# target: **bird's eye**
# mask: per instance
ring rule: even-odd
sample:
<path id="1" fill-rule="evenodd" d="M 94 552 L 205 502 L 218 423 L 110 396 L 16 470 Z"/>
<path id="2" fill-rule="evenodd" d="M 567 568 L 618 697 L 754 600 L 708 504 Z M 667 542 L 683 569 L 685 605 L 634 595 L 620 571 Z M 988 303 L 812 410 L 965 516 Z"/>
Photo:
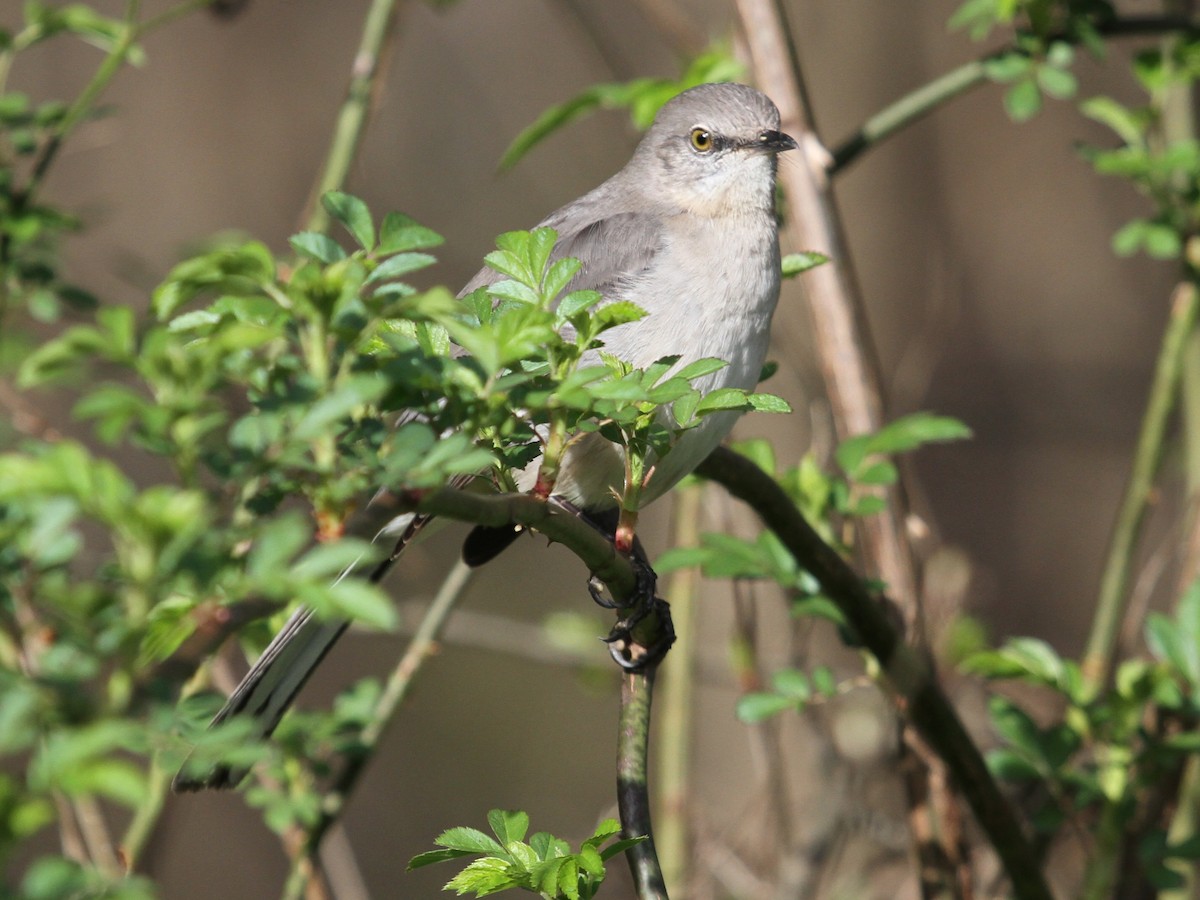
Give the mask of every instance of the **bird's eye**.
<path id="1" fill-rule="evenodd" d="M 690 134 L 690 141 L 692 146 L 696 151 L 703 152 L 709 152 L 713 147 L 714 143 L 713 138 L 710 132 L 703 128 L 698 127 L 693 129 Z"/>

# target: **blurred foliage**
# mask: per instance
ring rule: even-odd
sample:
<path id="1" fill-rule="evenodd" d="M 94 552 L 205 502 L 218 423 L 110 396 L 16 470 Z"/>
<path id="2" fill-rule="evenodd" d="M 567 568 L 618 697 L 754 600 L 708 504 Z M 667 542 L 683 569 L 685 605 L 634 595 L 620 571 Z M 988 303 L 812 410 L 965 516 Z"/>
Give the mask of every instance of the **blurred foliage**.
<path id="1" fill-rule="evenodd" d="M 642 132 L 649 127 L 662 105 L 683 90 L 705 83 L 734 81 L 744 75 L 745 67 L 734 58 L 730 49 L 723 46 L 715 46 L 691 62 L 679 79 L 640 78 L 624 83 L 597 84 L 578 95 L 545 111 L 538 119 L 519 134 L 502 155 L 499 166 L 502 170 L 512 167 L 537 144 L 566 125 L 598 109 L 628 109 L 633 127 Z"/>
<path id="2" fill-rule="evenodd" d="M 0 757 L 0 863 L 50 827 L 79 828 L 96 797 L 134 816 L 120 846 L 134 866 L 169 776 L 189 752 L 196 766 L 261 764 L 245 798 L 279 834 L 305 833 L 321 816 L 319 785 L 351 753 L 381 704 L 379 683 L 365 679 L 342 694 L 329 712 L 290 715 L 269 746 L 248 740 L 244 723 L 204 729 L 216 706 L 201 659 L 181 651 L 219 632 L 232 611 L 253 610 L 240 638 L 253 654 L 294 601 L 380 629 L 395 625 L 393 608 L 377 587 L 336 576 L 378 549 L 342 533 L 351 513 L 381 484 L 399 491 L 437 487 L 457 476 L 488 477 L 511 489 L 511 472 L 542 454 L 541 487 L 548 491 L 571 438 L 597 430 L 629 451 L 624 508 L 637 511 L 644 471 L 684 431 L 721 410 L 787 411 L 777 396 L 733 390 L 702 394 L 693 383 L 725 363 L 664 358 L 642 370 L 602 352 L 606 332 L 636 322 L 642 311 L 571 287 L 580 263 L 557 255 L 551 229 L 502 234 L 487 261 L 495 282 L 459 299 L 443 287 L 419 289 L 410 279 L 433 264 L 441 236 L 397 212 L 379 219 L 357 197 L 334 191 L 321 201 L 346 234 L 298 233 L 283 255 L 252 239 L 221 239 L 177 264 L 154 291 L 148 322 L 126 306 L 106 305 L 62 277 L 60 243 L 80 222 L 39 198 L 41 182 L 73 126 L 98 114 L 98 94 L 119 65 L 143 60 L 137 40 L 152 23 L 107 16 L 87 5 L 27 1 L 18 25 L 0 25 L 0 378 L 16 374 L 19 400 L 36 409 L 45 390 L 70 391 L 92 434 L 79 442 L 6 423 L 0 463 Z M 1078 665 L 1041 641 L 1022 638 L 970 655 L 964 668 L 989 680 L 1018 680 L 1056 698 L 1064 712 L 1048 722 L 998 693 L 988 706 L 999 745 L 990 756 L 992 770 L 1034 798 L 1033 824 L 1047 839 L 1090 821 L 1118 834 L 1135 828 L 1141 868 L 1158 889 L 1182 883 L 1176 863 L 1200 858 L 1197 837 L 1168 838 L 1167 822 L 1145 815 L 1145 797 L 1177 784 L 1183 764 L 1200 749 L 1200 584 L 1146 623 L 1147 656 L 1121 660 L 1110 685 L 1098 691 Z M 1200 73 L 1200 43 L 1189 33 L 1136 56 L 1132 72 L 1147 101 L 1134 107 L 1103 96 L 1084 101 L 1081 111 L 1111 128 L 1122 145 L 1083 152 L 1098 172 L 1123 178 L 1149 198 L 1153 209 L 1115 235 L 1114 250 L 1183 260 L 1198 223 L 1200 154 L 1194 137 L 1169 133 L 1166 105 Z M 976 39 L 1011 31 L 1011 44 L 984 61 L 987 77 L 1006 86 L 1005 107 L 1017 121 L 1036 115 L 1046 98 L 1075 98 L 1077 47 L 1100 57 L 1117 9 L 1107 0 L 966 0 L 951 21 Z M 881 491 L 899 479 L 893 456 L 970 434 L 954 419 L 919 413 L 841 443 L 829 465 L 811 455 L 784 469 L 763 441 L 741 448 L 773 476 L 831 547 L 850 553 L 854 521 L 881 510 Z M 477 855 L 446 887 L 480 896 L 516 886 L 552 897 L 592 897 L 604 879 L 604 863 L 630 845 L 605 821 L 577 852 L 544 831 L 528 839 L 525 813 L 491 811 L 493 838 L 466 827 L 448 830 L 412 866 Z M 855 641 L 841 612 L 771 533 L 745 538 L 712 533 L 659 559 L 659 570 L 698 565 L 709 577 L 767 580 L 783 586 L 795 614 L 828 619 Z M 664 101 L 692 84 L 741 77 L 730 51 L 719 47 L 692 61 L 681 77 L 598 85 L 549 110 L 514 140 L 500 164 L 509 167 L 553 131 L 596 109 L 628 109 L 635 128 L 645 128 Z M 36 101 L 6 86 L 16 55 L 58 37 L 81 39 L 106 54 L 94 78 L 73 101 Z M 115 866 L 48 856 L 30 862 L 13 891 L 22 897 L 153 897 L 154 885 Z M 738 714 L 748 724 L 829 701 L 863 678 L 788 666 L 739 701 Z M 818 253 L 786 256 L 783 275 L 792 277 L 824 261 Z M 65 319 L 54 338 L 29 351 L 31 327 Z"/>

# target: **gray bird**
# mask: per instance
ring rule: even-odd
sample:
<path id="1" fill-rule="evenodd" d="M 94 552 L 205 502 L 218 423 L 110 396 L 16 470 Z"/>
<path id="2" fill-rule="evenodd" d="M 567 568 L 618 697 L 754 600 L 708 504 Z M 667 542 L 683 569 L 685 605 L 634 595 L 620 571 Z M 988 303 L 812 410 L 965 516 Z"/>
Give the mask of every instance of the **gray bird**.
<path id="1" fill-rule="evenodd" d="M 767 349 L 771 319 L 780 293 L 780 256 L 775 208 L 776 154 L 797 147 L 794 139 L 780 132 L 780 114 L 770 99 L 752 87 L 736 84 L 706 84 L 685 91 L 664 105 L 626 166 L 600 186 L 541 221 L 559 233 L 553 258 L 575 257 L 583 266 L 567 290 L 591 289 L 602 293 L 605 302 L 632 301 L 648 313 L 644 318 L 604 333 L 605 350 L 639 369 L 671 354 L 680 356 L 679 366 L 712 356 L 730 365 L 693 382 L 702 393 L 728 387 L 750 390 L 757 384 Z M 213 724 L 241 715 L 255 718 L 254 735 L 269 736 L 314 669 L 348 624 L 318 619 L 303 607 L 296 611 L 229 698 Z M 598 521 L 609 519 L 625 477 L 622 449 L 594 432 L 573 443 L 564 458 L 552 498 Z M 643 495 L 643 504 L 654 500 L 692 471 L 728 434 L 738 414 L 727 411 L 706 417 L 698 427 L 685 431 L 654 468 Z M 376 539 L 395 540 L 395 551 L 369 573 L 348 573 L 378 582 L 428 519 L 405 514 L 391 522 Z M 473 566 L 489 560 L 515 538 L 515 529 L 477 529 L 467 539 L 463 555 Z M 198 777 L 184 771 L 174 781 L 175 790 L 234 786 L 246 772 L 220 767 Z M 468 283 L 460 296 L 503 277 L 485 268 Z M 539 466 L 536 460 L 516 477 L 521 490 L 531 489 Z"/>

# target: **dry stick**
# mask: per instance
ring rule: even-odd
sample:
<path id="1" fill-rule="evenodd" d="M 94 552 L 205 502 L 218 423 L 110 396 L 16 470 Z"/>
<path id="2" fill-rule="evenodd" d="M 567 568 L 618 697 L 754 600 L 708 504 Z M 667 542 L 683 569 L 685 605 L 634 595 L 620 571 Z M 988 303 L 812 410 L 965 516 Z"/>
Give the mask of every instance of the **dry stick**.
<path id="1" fill-rule="evenodd" d="M 330 218 L 320 201 L 322 194 L 343 187 L 356 156 L 366 127 L 372 98 L 381 83 L 384 53 L 387 49 L 400 0 L 373 0 L 364 23 L 361 41 L 354 59 L 346 97 L 339 112 L 332 139 L 321 174 L 308 201 L 305 230 L 323 232 L 329 228 Z"/>
<path id="2" fill-rule="evenodd" d="M 980 752 L 936 680 L 927 656 L 906 645 L 887 614 L 887 600 L 868 591 L 860 578 L 837 553 L 821 539 L 774 480 L 744 456 L 720 447 L 701 464 L 697 473 L 718 482 L 738 498 L 748 503 L 784 544 L 800 566 L 814 576 L 827 596 L 836 602 L 863 646 L 879 661 L 886 686 L 903 714 L 948 766 L 952 775 L 1000 858 L 1012 882 L 1014 895 L 1022 900 L 1049 900 L 1052 896 L 1039 868 L 1037 857 L 1014 812 L 991 775 Z"/>
<path id="3" fill-rule="evenodd" d="M 804 284 L 813 326 L 814 342 L 838 434 L 842 439 L 878 430 L 883 422 L 884 401 L 879 368 L 869 336 L 863 305 L 855 284 L 838 211 L 828 178 L 829 159 L 817 136 L 798 55 L 780 0 L 735 0 L 747 38 L 759 86 L 773 97 L 780 109 L 783 128 L 799 140 L 800 164 L 780 166 L 780 177 L 792 214 L 789 227 L 794 245 L 826 254 L 831 262 L 807 273 Z M 924 624 L 915 563 L 905 528 L 907 503 L 901 483 L 884 490 L 885 507 L 879 514 L 858 519 L 857 528 L 869 572 L 881 578 L 900 602 L 909 639 L 919 646 L 924 646 Z M 945 780 L 931 779 L 922 760 L 908 758 L 903 761 L 909 801 L 923 897 L 960 896 L 956 845 L 941 844 L 936 814 L 955 805 L 952 792 L 934 793 Z M 901 756 L 916 755 L 908 741 L 902 743 Z"/>

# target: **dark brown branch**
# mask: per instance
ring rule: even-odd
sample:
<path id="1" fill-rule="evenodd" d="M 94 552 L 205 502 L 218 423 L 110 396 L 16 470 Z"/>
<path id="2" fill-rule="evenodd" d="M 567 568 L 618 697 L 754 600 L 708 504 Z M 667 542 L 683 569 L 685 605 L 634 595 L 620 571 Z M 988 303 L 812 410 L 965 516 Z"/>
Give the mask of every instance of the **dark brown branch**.
<path id="1" fill-rule="evenodd" d="M 946 764 L 1000 858 L 1012 882 L 1014 895 L 1025 900 L 1051 900 L 1052 896 L 1040 870 L 1037 857 L 1015 813 L 989 772 L 982 755 L 937 681 L 930 658 L 904 643 L 889 611 L 895 607 L 886 597 L 872 594 L 846 562 L 821 539 L 774 480 L 748 459 L 726 448 L 719 448 L 700 465 L 697 473 L 722 484 L 732 494 L 750 505 L 787 548 L 797 562 L 817 580 L 826 596 L 837 603 L 854 634 L 880 664 L 885 684 L 900 711 Z"/>

